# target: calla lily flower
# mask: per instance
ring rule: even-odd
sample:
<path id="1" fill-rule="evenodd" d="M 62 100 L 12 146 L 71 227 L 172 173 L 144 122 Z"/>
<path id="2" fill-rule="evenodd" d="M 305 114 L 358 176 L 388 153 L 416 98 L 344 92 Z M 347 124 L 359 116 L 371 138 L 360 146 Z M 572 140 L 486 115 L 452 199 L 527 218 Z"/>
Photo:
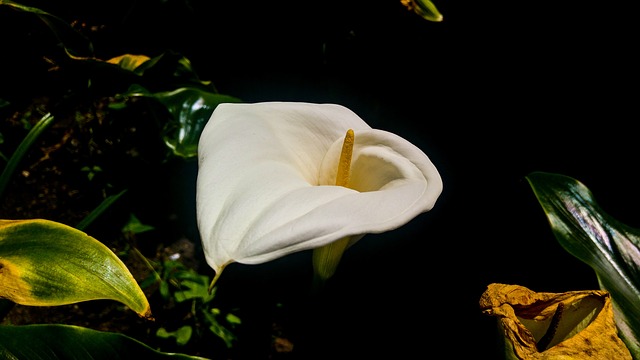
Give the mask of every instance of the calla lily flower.
<path id="1" fill-rule="evenodd" d="M 225 103 L 217 106 L 202 133 L 198 144 L 197 219 L 206 260 L 217 274 L 211 286 L 229 263 L 260 264 L 300 251 L 321 248 L 342 240 L 348 248 L 367 233 L 382 233 L 402 226 L 420 214 L 432 209 L 443 189 L 442 180 L 436 168 L 425 153 L 406 140 L 390 132 L 373 129 L 352 111 L 340 105 L 287 102 L 267 102 L 263 103 Z"/>

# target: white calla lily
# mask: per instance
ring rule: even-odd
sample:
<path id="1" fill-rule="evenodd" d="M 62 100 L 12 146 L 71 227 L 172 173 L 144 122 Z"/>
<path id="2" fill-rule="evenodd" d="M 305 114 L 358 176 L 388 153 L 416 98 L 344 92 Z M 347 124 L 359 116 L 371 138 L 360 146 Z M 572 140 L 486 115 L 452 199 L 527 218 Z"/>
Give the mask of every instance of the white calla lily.
<path id="1" fill-rule="evenodd" d="M 206 259 L 218 276 L 229 263 L 257 264 L 267 262 L 295 252 L 319 248 L 346 238 L 351 245 L 367 233 L 382 233 L 402 226 L 421 213 L 431 210 L 442 191 L 442 180 L 435 166 L 421 150 L 406 140 L 390 132 L 373 129 L 352 111 L 340 105 L 284 102 L 228 103 L 218 105 L 202 132 L 198 147 L 199 168 L 197 182 L 197 219 Z M 347 186 L 335 185 L 345 135 L 351 128 L 354 136 Z"/>

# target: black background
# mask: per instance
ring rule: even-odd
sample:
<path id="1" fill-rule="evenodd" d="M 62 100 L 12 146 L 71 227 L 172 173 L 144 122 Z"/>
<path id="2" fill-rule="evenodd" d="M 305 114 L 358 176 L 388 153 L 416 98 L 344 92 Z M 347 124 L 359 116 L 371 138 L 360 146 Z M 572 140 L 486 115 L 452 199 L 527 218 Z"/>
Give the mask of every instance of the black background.
<path id="1" fill-rule="evenodd" d="M 637 14 L 628 1 L 569 1 L 542 3 L 510 1 L 435 1 L 445 20 L 439 23 L 429 22 L 406 10 L 398 1 L 213 1 L 143 1 L 131 2 L 58 2 L 39 6 L 49 12 L 105 26 L 93 41 L 97 56 L 105 59 L 125 53 L 155 55 L 171 49 L 188 57 L 202 79 L 212 80 L 220 92 L 251 102 L 278 100 L 339 103 L 351 108 L 373 127 L 392 131 L 415 143 L 427 153 L 443 176 L 444 190 L 434 209 L 400 229 L 381 235 L 369 235 L 346 253 L 338 271 L 322 295 L 308 297 L 309 253 L 296 254 L 264 265 L 231 265 L 219 281 L 220 301 L 235 301 L 246 313 L 247 358 L 260 357 L 270 325 L 266 316 L 274 302 L 282 303 L 299 358 L 497 358 L 494 320 L 481 314 L 477 303 L 487 284 L 496 282 L 523 285 L 535 291 L 554 292 L 597 288 L 596 276 L 589 267 L 565 252 L 555 240 L 541 208 L 524 178 L 533 170 L 560 173 L 583 181 L 608 213 L 631 226 L 640 226 L 637 207 L 640 197 L 637 178 L 638 146 L 636 131 L 638 95 Z"/>

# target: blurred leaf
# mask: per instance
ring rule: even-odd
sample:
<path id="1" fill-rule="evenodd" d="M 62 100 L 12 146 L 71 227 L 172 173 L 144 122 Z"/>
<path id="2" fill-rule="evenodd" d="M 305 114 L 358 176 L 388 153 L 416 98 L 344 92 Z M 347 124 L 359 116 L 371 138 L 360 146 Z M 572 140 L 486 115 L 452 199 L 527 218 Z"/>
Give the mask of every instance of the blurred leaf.
<path id="1" fill-rule="evenodd" d="M 186 325 L 181 327 L 175 331 L 171 332 L 168 331 L 164 328 L 159 328 L 156 333 L 156 336 L 166 339 L 166 338 L 173 337 L 175 338 L 178 345 L 186 345 L 190 339 L 192 335 L 193 330 L 191 326 Z"/>
<path id="2" fill-rule="evenodd" d="M 57 222 L 39 219 L 31 220 L 0 220 L 0 296 L 22 305 L 41 306 L 56 306 L 92 300 L 107 299 L 118 301 L 126 305 L 143 317 L 151 318 L 151 310 L 146 297 L 125 265 L 107 246 L 79 230 Z"/>
<path id="3" fill-rule="evenodd" d="M 434 22 L 441 22 L 443 19 L 443 17 L 434 4 L 429 0 L 401 0 L 401 2 L 408 10 L 412 11 L 426 20 Z"/>
<path id="4" fill-rule="evenodd" d="M 225 318 L 227 322 L 234 325 L 238 325 L 241 324 L 241 319 L 239 318 L 235 315 L 231 314 L 227 314 L 227 315 Z"/>
<path id="5" fill-rule="evenodd" d="M 533 172 L 526 177 L 545 213 L 555 236 L 564 249 L 594 269 L 602 289 L 610 292 L 612 297 L 616 322 L 622 338 L 635 358 L 640 360 L 640 291 L 638 287 L 640 283 L 640 230 L 632 228 L 612 218 L 599 207 L 588 188 L 575 179 L 562 175 L 540 172 Z"/>
<path id="6" fill-rule="evenodd" d="M 117 65 L 121 68 L 130 71 L 134 72 L 144 63 L 150 60 L 149 56 L 143 55 L 136 55 L 126 54 L 107 60 L 108 64 L 109 63 Z"/>
<path id="7" fill-rule="evenodd" d="M 79 230 L 84 230 L 88 226 L 107 209 L 124 194 L 127 190 L 126 189 L 116 194 L 108 197 L 104 199 L 102 203 L 100 204 L 89 214 L 79 223 L 75 226 Z"/>
<path id="8" fill-rule="evenodd" d="M 144 232 L 153 230 L 155 229 L 153 226 L 144 224 L 140 222 L 140 221 L 134 214 L 130 214 L 130 218 L 127 224 L 122 228 L 122 232 L 127 233 L 139 234 Z"/>
<path id="9" fill-rule="evenodd" d="M 21 142 L 18 147 L 9 159 L 8 162 L 0 175 L 0 197 L 1 197 L 10 181 L 10 180 L 13 175 L 15 170 L 19 163 L 29 150 L 33 144 L 44 131 L 50 126 L 54 119 L 52 115 L 48 113 L 38 121 L 38 123 L 33 127 L 31 129 L 27 135 Z"/>
<path id="10" fill-rule="evenodd" d="M 172 150 L 175 155 L 185 158 L 194 158 L 197 154 L 197 147 L 201 132 L 208 121 L 213 111 L 220 103 L 235 102 L 241 102 L 241 100 L 231 96 L 213 93 L 194 88 L 182 88 L 171 91 L 156 93 L 153 96 L 165 106 L 172 116 L 173 120 L 166 125 L 164 131 L 164 140 L 166 145 Z"/>
<path id="11" fill-rule="evenodd" d="M 55 325 L 46 325 L 0 326 L 0 358 L 5 359 L 28 359 L 49 360 L 72 359 L 108 360 L 143 359 L 150 360 L 159 359 L 205 359 L 200 357 L 174 353 L 164 353 L 153 349 L 135 339 L 117 333 L 103 332 L 76 326 L 53 324 Z"/>
<path id="12" fill-rule="evenodd" d="M 173 294 L 177 302 L 183 302 L 187 300 L 196 299 L 201 299 L 205 303 L 211 301 L 215 296 L 214 292 L 209 293 L 208 288 L 208 282 L 209 278 L 203 275 L 206 281 L 204 283 L 185 280 L 180 282 L 180 287 L 186 290 L 177 291 Z"/>
<path id="13" fill-rule="evenodd" d="M 216 317 L 213 312 L 207 312 L 203 312 L 203 313 L 209 326 L 209 330 L 214 334 L 223 340 L 228 348 L 231 348 L 237 338 L 232 332 L 217 321 Z"/>

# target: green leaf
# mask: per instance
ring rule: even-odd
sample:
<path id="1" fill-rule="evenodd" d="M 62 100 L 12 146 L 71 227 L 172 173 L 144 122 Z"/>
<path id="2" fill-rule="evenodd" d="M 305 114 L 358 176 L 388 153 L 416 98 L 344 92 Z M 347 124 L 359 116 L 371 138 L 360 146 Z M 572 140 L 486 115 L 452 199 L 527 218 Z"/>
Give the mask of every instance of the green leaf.
<path id="1" fill-rule="evenodd" d="M 179 359 L 184 360 L 205 358 L 174 353 L 164 353 L 153 349 L 135 339 L 117 333 L 103 332 L 76 326 L 54 324 L 48 325 L 0 326 L 0 359 L 27 359 L 50 360 L 73 359 L 109 360 L 132 359 Z"/>
<path id="2" fill-rule="evenodd" d="M 242 102 L 234 97 L 205 91 L 195 88 L 189 87 L 187 88 L 180 88 L 172 91 L 156 93 L 154 97 L 162 103 L 172 115 L 173 121 L 168 123 L 164 130 L 164 140 L 166 145 L 172 150 L 174 154 L 186 158 L 191 158 L 197 156 L 197 147 L 201 132 L 211 116 L 218 104 L 228 102 Z"/>
<path id="3" fill-rule="evenodd" d="M 55 306 L 92 300 L 107 299 L 118 301 L 126 305 L 143 317 L 151 317 L 150 307 L 145 295 L 123 262 L 105 245 L 81 231 L 57 222 L 39 219 L 32 220 L 0 220 L 0 296 L 22 305 L 43 306 Z"/>
<path id="4" fill-rule="evenodd" d="M 141 65 L 150 60 L 148 56 L 144 55 L 140 55 L 124 54 L 108 60 L 107 62 L 109 63 L 118 65 L 120 68 L 136 73 L 136 69 L 138 69 Z M 138 75 L 142 75 L 142 73 L 137 73 Z"/>
<path id="5" fill-rule="evenodd" d="M 185 290 L 175 291 L 174 296 L 177 302 L 183 302 L 188 300 L 197 299 L 201 299 L 205 303 L 210 302 L 215 296 L 215 292 L 208 292 L 208 277 L 203 275 L 204 283 L 200 281 L 196 282 L 188 280 L 182 280 L 180 283 L 180 288 Z"/>
<path id="6" fill-rule="evenodd" d="M 126 232 L 134 234 L 138 234 L 149 231 L 156 229 L 153 226 L 144 224 L 133 214 L 130 214 L 130 218 L 128 223 L 122 228 L 122 232 Z"/>
<path id="7" fill-rule="evenodd" d="M 556 238 L 564 249 L 594 269 L 602 289 L 610 292 L 613 300 L 615 318 L 621 337 L 635 358 L 640 360 L 640 305 L 640 234 L 640 230 L 625 225 L 605 213 L 596 202 L 588 188 L 575 179 L 562 175 L 540 172 L 528 174 L 527 179 L 546 215 Z"/>
<path id="8" fill-rule="evenodd" d="M 233 325 L 237 325 L 241 324 L 241 319 L 236 316 L 237 315 L 231 314 L 227 314 L 225 318 L 227 322 Z"/>
<path id="9" fill-rule="evenodd" d="M 442 14 L 438 10 L 434 3 L 429 0 L 401 0 L 401 3 L 408 9 L 412 11 L 426 20 L 434 22 L 442 22 L 443 18 Z"/>
<path id="10" fill-rule="evenodd" d="M 206 321 L 209 325 L 209 330 L 215 335 L 222 339 L 225 343 L 228 348 L 233 347 L 234 343 L 237 339 L 235 335 L 228 329 L 218 322 L 215 315 L 211 312 L 204 311 L 203 313 L 205 317 Z"/>
<path id="11" fill-rule="evenodd" d="M 105 211 L 124 194 L 127 190 L 125 189 L 118 193 L 119 194 L 112 195 L 104 199 L 102 203 L 100 204 L 89 214 L 80 222 L 75 226 L 79 230 L 84 230 L 88 226 Z"/>
<path id="12" fill-rule="evenodd" d="M 19 163 L 42 133 L 52 124 L 54 117 L 49 113 L 48 113 L 38 121 L 38 123 L 32 128 L 24 139 L 23 139 L 18 147 L 10 158 L 7 164 L 0 175 L 0 197 L 1 197 L 10 181 Z"/>
<path id="13" fill-rule="evenodd" d="M 177 345 L 186 345 L 191 338 L 193 331 L 191 326 L 186 325 L 181 327 L 175 331 L 171 332 L 168 331 L 164 328 L 159 328 L 156 333 L 156 336 L 166 339 L 170 337 L 175 337 Z"/>

